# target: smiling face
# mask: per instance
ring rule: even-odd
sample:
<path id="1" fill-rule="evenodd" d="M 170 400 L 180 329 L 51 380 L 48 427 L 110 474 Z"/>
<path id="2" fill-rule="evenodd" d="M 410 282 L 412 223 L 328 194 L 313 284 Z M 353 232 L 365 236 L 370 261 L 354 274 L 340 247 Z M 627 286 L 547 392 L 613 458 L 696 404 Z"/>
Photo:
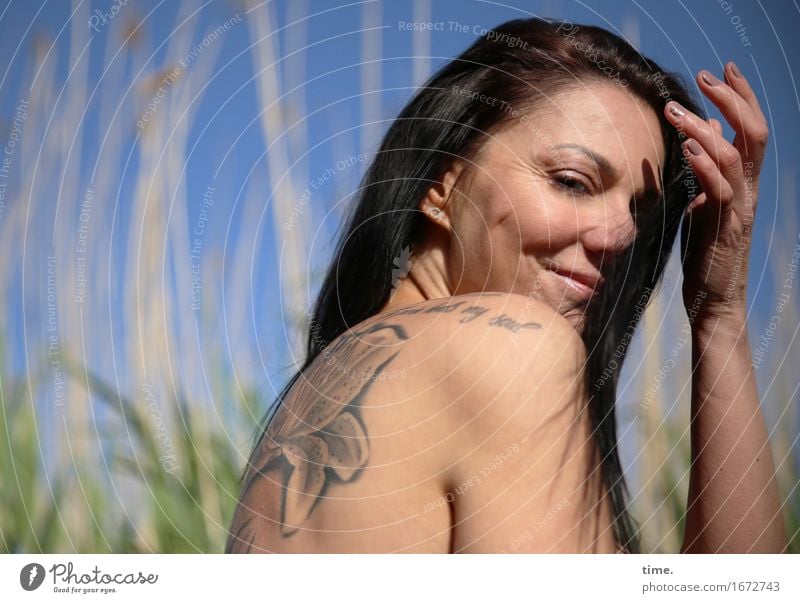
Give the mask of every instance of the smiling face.
<path id="1" fill-rule="evenodd" d="M 665 155 L 659 120 L 650 105 L 617 86 L 598 83 L 552 95 L 523 118 L 514 120 L 485 142 L 459 182 L 456 177 L 464 165 L 457 164 L 442 181 L 455 183 L 449 193 L 437 198 L 434 188 L 420 204 L 424 211 L 435 205 L 440 206 L 439 221 L 449 232 L 445 263 L 446 277 L 453 294 L 482 290 L 511 292 L 533 296 L 549 305 L 580 329 L 587 301 L 601 289 L 600 270 L 631 243 L 635 234 L 634 211 L 659 203 L 660 187 L 659 175 Z"/>

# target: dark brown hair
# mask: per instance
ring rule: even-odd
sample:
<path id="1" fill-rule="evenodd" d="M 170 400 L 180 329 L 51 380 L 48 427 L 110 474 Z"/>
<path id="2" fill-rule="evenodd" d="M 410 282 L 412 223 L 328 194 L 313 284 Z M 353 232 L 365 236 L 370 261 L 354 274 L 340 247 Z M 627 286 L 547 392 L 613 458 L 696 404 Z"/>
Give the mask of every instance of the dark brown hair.
<path id="1" fill-rule="evenodd" d="M 663 196 L 652 210 L 645 212 L 632 208 L 638 235 L 626 251 L 602 267 L 607 286 L 586 311 L 582 335 L 587 351 L 585 377 L 598 467 L 613 510 L 615 542 L 625 551 L 639 552 L 638 530 L 627 509 L 628 496 L 619 457 L 615 413 L 617 383 L 633 330 L 661 280 L 685 210 L 692 197 L 693 179 L 682 157 L 681 136 L 663 117 L 663 106 L 673 99 L 699 115 L 703 115 L 679 76 L 664 71 L 621 38 L 601 28 L 532 18 L 507 21 L 482 36 L 460 55 L 440 68 L 416 93 L 388 129 L 375 158 L 364 177 L 356 203 L 352 207 L 314 307 L 305 363 L 284 388 L 259 429 L 257 447 L 271 418 L 296 380 L 324 348 L 349 328 L 375 314 L 389 298 L 394 262 L 406 247 L 414 247 L 424 232 L 424 218 L 417 209 L 419 201 L 456 158 L 472 159 L 490 133 L 525 114 L 540 98 L 566 88 L 600 81 L 620 86 L 648 103 L 659 117 L 666 154 L 661 176 Z"/>

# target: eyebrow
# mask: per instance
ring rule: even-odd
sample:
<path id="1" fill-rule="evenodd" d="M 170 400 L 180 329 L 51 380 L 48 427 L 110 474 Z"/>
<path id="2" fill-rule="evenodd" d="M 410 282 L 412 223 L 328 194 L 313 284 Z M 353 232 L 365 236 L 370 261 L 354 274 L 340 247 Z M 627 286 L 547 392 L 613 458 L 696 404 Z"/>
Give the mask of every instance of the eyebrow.
<path id="1" fill-rule="evenodd" d="M 555 149 L 566 148 L 577 151 L 587 156 L 599 166 L 601 170 L 609 174 L 615 179 L 617 178 L 617 172 L 616 170 L 607 159 L 593 151 L 581 145 L 572 143 L 564 143 L 554 147 Z"/>
<path id="2" fill-rule="evenodd" d="M 591 159 L 599 167 L 601 171 L 608 173 L 615 181 L 618 177 L 617 171 L 606 158 L 600 155 L 588 148 L 578 144 L 572 143 L 564 143 L 552 147 L 555 149 L 565 148 L 578 151 Z M 660 186 L 643 191 L 645 196 L 652 196 L 659 198 L 662 193 Z"/>

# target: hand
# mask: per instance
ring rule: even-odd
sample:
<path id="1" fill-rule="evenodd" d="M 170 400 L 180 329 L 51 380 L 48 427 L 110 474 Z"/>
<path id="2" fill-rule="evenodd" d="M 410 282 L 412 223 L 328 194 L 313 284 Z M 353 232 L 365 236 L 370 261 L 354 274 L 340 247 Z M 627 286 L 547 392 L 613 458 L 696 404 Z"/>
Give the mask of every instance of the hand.
<path id="1" fill-rule="evenodd" d="M 719 109 L 736 133 L 732 145 L 723 137 L 721 123 L 715 119 L 703 120 L 672 100 L 665 107 L 666 118 L 687 136 L 683 146 L 686 161 L 696 175 L 700 192 L 687 209 L 681 232 L 682 255 L 684 279 L 683 298 L 687 311 L 693 309 L 697 319 L 734 317 L 743 321 L 746 314 L 747 271 L 752 229 L 757 202 L 758 179 L 769 134 L 767 123 L 752 89 L 732 61 L 724 69 L 724 83 L 705 70 L 698 73 L 697 80 L 700 89 Z"/>

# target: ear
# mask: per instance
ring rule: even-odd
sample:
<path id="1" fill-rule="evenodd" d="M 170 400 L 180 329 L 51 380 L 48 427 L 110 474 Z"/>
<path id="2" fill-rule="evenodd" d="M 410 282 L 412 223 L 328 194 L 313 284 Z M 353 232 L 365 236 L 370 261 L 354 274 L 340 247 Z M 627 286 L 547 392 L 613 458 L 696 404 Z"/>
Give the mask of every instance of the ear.
<path id="1" fill-rule="evenodd" d="M 419 209 L 434 223 L 443 227 L 449 231 L 452 227 L 450 211 L 453 204 L 451 200 L 456 184 L 463 174 L 464 167 L 463 163 L 457 161 L 452 164 L 437 181 L 433 183 L 419 203 Z"/>

